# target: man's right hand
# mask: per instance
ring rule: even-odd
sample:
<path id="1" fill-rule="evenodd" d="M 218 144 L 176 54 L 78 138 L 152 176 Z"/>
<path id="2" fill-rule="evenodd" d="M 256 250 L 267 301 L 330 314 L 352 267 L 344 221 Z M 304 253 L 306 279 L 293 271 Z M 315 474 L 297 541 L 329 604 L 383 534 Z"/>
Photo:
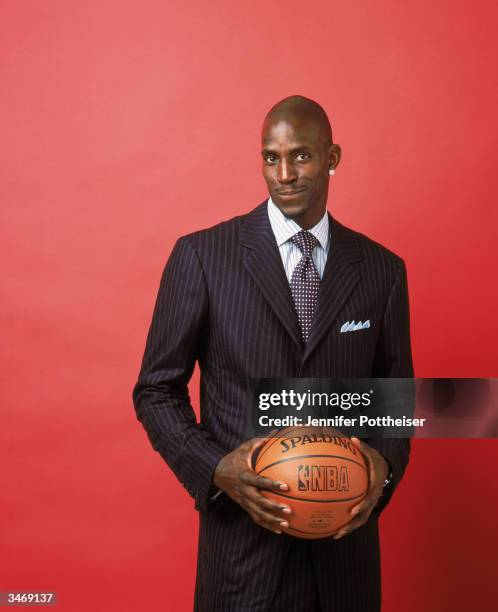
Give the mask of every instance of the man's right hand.
<path id="1" fill-rule="evenodd" d="M 287 484 L 257 475 L 252 468 L 252 456 L 256 449 L 263 445 L 268 438 L 253 438 L 223 457 L 216 467 L 213 478 L 213 484 L 224 492 L 245 509 L 257 524 L 276 533 L 282 533 L 280 527 L 289 527 L 284 515 L 290 515 L 292 511 L 286 504 L 275 502 L 268 499 L 261 493 L 261 489 L 282 491 L 288 489 Z"/>

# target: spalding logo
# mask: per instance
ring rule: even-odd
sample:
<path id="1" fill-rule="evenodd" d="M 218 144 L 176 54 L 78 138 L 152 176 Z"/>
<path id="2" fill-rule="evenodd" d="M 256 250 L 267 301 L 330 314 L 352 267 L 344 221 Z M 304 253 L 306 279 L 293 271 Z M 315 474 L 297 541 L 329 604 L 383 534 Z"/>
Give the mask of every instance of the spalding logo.
<path id="1" fill-rule="evenodd" d="M 298 490 L 303 491 L 349 491 L 349 480 L 347 466 L 335 466 L 299 465 L 297 474 L 298 484 Z"/>
<path id="2" fill-rule="evenodd" d="M 358 451 L 348 438 L 337 437 L 323 434 L 316 434 L 312 434 L 285 438 L 280 441 L 281 449 L 282 454 L 283 454 L 296 447 L 302 445 L 319 442 L 324 443 L 329 443 L 340 446 L 349 450 L 353 455 L 358 456 Z"/>

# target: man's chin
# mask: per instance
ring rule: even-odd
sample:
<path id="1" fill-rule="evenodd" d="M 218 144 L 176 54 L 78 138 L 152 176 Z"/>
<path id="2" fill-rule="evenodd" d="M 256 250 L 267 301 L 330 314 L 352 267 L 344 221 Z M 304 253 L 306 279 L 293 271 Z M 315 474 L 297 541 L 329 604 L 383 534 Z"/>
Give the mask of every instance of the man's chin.
<path id="1" fill-rule="evenodd" d="M 294 220 L 299 218 L 304 215 L 307 209 L 306 203 L 294 202 L 283 202 L 279 200 L 276 201 L 272 198 L 274 202 L 278 207 L 281 212 L 287 217 Z"/>

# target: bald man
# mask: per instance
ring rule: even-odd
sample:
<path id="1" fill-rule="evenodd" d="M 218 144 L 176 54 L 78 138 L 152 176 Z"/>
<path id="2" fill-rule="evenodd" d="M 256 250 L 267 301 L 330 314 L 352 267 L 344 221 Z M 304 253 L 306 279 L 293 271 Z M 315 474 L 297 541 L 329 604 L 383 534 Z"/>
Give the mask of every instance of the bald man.
<path id="1" fill-rule="evenodd" d="M 282 529 L 292 524 L 292 510 L 284 497 L 289 484 L 255 475 L 250 459 L 263 440 L 244 440 L 247 418 L 246 386 L 248 378 L 276 378 L 413 377 L 405 264 L 401 258 L 369 238 L 340 224 L 327 210 L 329 183 L 341 159 L 341 148 L 333 142 L 330 121 L 320 104 L 302 96 L 289 96 L 271 108 L 264 121 L 262 131 L 263 174 L 270 196 L 247 214 L 179 238 L 172 252 L 162 276 L 139 378 L 132 393 L 136 412 L 152 443 L 194 499 L 200 518 L 195 610 L 208 612 L 279 611 L 351 611 L 376 612 L 381 603 L 378 519 L 404 474 L 410 451 L 409 440 L 370 440 L 357 443 L 367 462 L 370 477 L 367 497 L 352 510 L 351 521 L 333 537 L 309 541 L 283 534 Z M 201 373 L 201 419 L 197 424 L 187 387 L 197 360 Z M 370 327 L 348 333 L 341 331 L 345 321 L 369 321 Z M 263 496 L 262 489 L 283 492 L 281 503 L 272 502 Z"/>

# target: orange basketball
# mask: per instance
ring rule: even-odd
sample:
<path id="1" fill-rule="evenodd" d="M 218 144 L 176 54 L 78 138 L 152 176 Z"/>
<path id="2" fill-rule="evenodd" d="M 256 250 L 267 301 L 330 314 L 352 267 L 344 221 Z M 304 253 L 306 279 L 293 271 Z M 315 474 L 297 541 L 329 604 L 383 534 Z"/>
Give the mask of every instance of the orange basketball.
<path id="1" fill-rule="evenodd" d="M 330 536 L 351 520 L 350 510 L 365 497 L 368 486 L 368 476 L 365 462 L 361 453 L 349 439 L 336 430 L 322 427 L 294 427 L 282 430 L 276 437 L 271 438 L 259 449 L 254 467 L 258 474 L 276 480 L 280 480 L 288 485 L 289 490 L 281 492 L 262 490 L 262 494 L 274 501 L 288 505 L 292 510 L 292 514 L 285 518 L 290 524 L 289 528 L 282 528 L 286 533 L 300 538 L 315 539 Z"/>

